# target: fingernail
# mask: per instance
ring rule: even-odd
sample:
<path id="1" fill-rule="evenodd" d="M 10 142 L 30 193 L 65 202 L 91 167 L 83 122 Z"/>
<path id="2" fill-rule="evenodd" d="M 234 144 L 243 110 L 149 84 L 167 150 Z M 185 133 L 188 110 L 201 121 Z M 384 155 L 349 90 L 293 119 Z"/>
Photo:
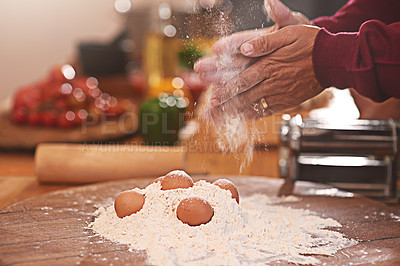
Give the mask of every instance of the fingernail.
<path id="1" fill-rule="evenodd" d="M 212 98 L 210 102 L 212 107 L 215 107 L 219 105 L 219 101 L 215 98 Z"/>
<path id="2" fill-rule="evenodd" d="M 201 67 L 202 63 L 203 60 L 201 59 L 199 59 L 195 61 L 194 66 L 195 67 L 193 67 L 195 72 L 198 72 L 199 68 Z"/>
<path id="3" fill-rule="evenodd" d="M 197 73 L 199 74 L 200 81 L 201 80 L 204 82 L 208 81 L 206 79 L 206 73 L 202 72 Z"/>
<path id="4" fill-rule="evenodd" d="M 246 43 L 242 45 L 241 48 L 241 49 L 244 54 L 248 54 L 252 52 L 253 48 L 253 45 L 249 44 L 250 43 Z"/>

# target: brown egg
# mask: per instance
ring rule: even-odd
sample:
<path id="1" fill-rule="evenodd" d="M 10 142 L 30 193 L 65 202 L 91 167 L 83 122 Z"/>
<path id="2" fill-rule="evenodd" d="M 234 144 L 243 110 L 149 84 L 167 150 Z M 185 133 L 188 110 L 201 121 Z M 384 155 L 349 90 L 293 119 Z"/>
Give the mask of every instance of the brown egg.
<path id="1" fill-rule="evenodd" d="M 214 211 L 210 204 L 204 199 L 199 197 L 189 197 L 182 200 L 179 204 L 177 208 L 177 218 L 183 222 L 191 226 L 196 226 L 208 223 L 211 219 L 213 217 Z"/>
<path id="2" fill-rule="evenodd" d="M 232 198 L 236 199 L 236 200 L 239 205 L 239 193 L 237 188 L 230 180 L 224 179 L 219 179 L 215 181 L 214 180 L 213 184 L 221 188 L 221 189 L 228 190 L 231 192 Z"/>
<path id="3" fill-rule="evenodd" d="M 120 193 L 116 198 L 114 203 L 114 207 L 117 215 L 120 218 L 133 214 L 141 210 L 144 204 L 145 200 L 144 196 L 140 193 L 136 191 L 132 190 L 128 190 Z"/>
<path id="4" fill-rule="evenodd" d="M 191 187 L 195 184 L 194 183 L 192 179 L 186 172 L 179 170 L 174 170 L 169 173 L 162 178 L 161 182 L 162 190 L 167 190 L 181 188 L 187 188 Z"/>
<path id="5" fill-rule="evenodd" d="M 162 180 L 165 176 L 161 176 L 157 178 L 152 181 L 152 184 Z"/>

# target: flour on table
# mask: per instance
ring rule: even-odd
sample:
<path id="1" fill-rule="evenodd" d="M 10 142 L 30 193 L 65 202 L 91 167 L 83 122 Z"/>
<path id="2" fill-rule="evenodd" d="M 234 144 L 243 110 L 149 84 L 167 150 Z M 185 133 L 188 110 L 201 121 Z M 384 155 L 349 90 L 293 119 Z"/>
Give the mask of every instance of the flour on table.
<path id="1" fill-rule="evenodd" d="M 122 218 L 118 218 L 112 206 L 98 208 L 96 219 L 90 226 L 96 233 L 110 240 L 123 244 L 128 244 L 132 250 L 146 250 L 148 263 L 156 265 L 262 265 L 276 261 L 284 261 L 302 264 L 317 264 L 319 260 L 308 255 L 331 255 L 343 248 L 354 245 L 356 241 L 345 238 L 341 233 L 329 230 L 328 227 L 342 227 L 337 221 L 320 217 L 307 210 L 296 209 L 268 204 L 272 202 L 266 195 L 256 194 L 250 197 L 242 197 L 239 206 L 228 191 L 220 188 L 205 181 L 197 181 L 193 187 L 186 189 L 162 190 L 159 182 L 151 184 L 144 189 L 134 188 L 145 195 L 145 203 L 142 209 L 135 214 Z M 198 196 L 207 200 L 214 209 L 214 215 L 209 223 L 198 226 L 190 226 L 181 222 L 176 216 L 176 209 L 180 201 L 189 196 Z"/>

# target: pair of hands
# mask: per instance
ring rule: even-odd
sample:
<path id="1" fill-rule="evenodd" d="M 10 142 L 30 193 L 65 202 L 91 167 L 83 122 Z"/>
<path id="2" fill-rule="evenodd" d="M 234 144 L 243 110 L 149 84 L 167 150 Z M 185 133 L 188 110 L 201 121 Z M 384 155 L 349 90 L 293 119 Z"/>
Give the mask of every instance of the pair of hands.
<path id="1" fill-rule="evenodd" d="M 318 94 L 324 90 L 317 81 L 313 70 L 312 55 L 313 47 L 316 36 L 320 28 L 308 25 L 312 23 L 306 17 L 299 13 L 292 12 L 278 0 L 265 0 L 266 9 L 270 18 L 276 22 L 274 26 L 263 29 L 239 32 L 218 41 L 212 48 L 215 56 L 203 58 L 197 61 L 195 65 L 195 70 L 206 83 L 214 84 L 211 99 L 211 106 L 203 113 L 207 117 L 212 117 L 216 123 L 223 122 L 229 115 L 243 114 L 248 120 L 271 115 L 276 112 L 297 106 L 304 101 Z"/>

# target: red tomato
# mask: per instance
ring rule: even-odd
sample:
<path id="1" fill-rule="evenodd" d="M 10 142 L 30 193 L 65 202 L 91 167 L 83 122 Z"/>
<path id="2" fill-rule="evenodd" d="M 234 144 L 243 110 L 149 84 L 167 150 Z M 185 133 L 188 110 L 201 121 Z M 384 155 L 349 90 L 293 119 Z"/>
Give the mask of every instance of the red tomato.
<path id="1" fill-rule="evenodd" d="M 71 127 L 77 124 L 76 114 L 74 112 L 70 111 L 62 112 L 58 119 L 57 124 L 59 127 L 66 128 Z"/>
<path id="2" fill-rule="evenodd" d="M 102 117 L 103 112 L 93 104 L 91 104 L 88 109 L 88 118 L 87 116 L 88 121 L 95 121 L 95 122 L 99 121 Z"/>
<path id="3" fill-rule="evenodd" d="M 41 116 L 42 121 L 41 125 L 42 124 L 45 126 L 53 126 L 57 124 L 57 121 L 58 119 L 55 113 L 50 111 L 45 111 L 47 112 L 43 112 Z"/>
<path id="4" fill-rule="evenodd" d="M 71 95 L 69 95 L 68 98 L 68 105 L 70 108 L 68 109 L 74 109 L 82 107 L 82 104 L 76 100 L 76 98 Z"/>
<path id="5" fill-rule="evenodd" d="M 65 116 L 65 112 L 63 113 L 62 113 L 58 119 L 57 124 L 59 127 L 63 128 L 67 128 L 72 126 L 73 125 L 71 121 L 67 120 Z"/>
<path id="6" fill-rule="evenodd" d="M 75 114 L 74 125 L 82 125 L 84 120 L 86 120 L 86 118 L 84 119 L 81 118 L 78 113 L 80 111 L 75 111 L 74 114 Z"/>
<path id="7" fill-rule="evenodd" d="M 28 123 L 32 125 L 40 125 L 42 120 L 41 115 L 40 113 L 36 111 L 32 111 L 30 110 L 28 114 L 27 119 Z"/>
<path id="8" fill-rule="evenodd" d="M 87 85 L 87 78 L 76 78 L 71 82 L 74 88 L 81 88 L 82 90 L 86 95 L 87 96 L 89 96 L 89 90 L 90 90 L 88 86 Z"/>
<path id="9" fill-rule="evenodd" d="M 25 107 L 17 107 L 19 108 L 15 108 L 12 113 L 12 119 L 15 123 L 22 124 L 27 122 L 27 111 Z"/>
<path id="10" fill-rule="evenodd" d="M 66 79 L 64 75 L 61 70 L 61 67 L 55 67 L 50 71 L 49 76 L 49 81 L 65 81 Z"/>
<path id="11" fill-rule="evenodd" d="M 36 87 L 32 87 L 25 93 L 24 94 L 24 98 L 25 106 L 31 109 L 35 109 L 39 104 L 41 100 L 41 92 Z"/>
<path id="12" fill-rule="evenodd" d="M 105 112 L 112 116 L 118 116 L 122 115 L 125 111 L 123 107 L 119 104 L 114 105 L 116 106 L 109 107 L 109 109 Z"/>
<path id="13" fill-rule="evenodd" d="M 50 72 L 47 78 L 29 86 L 21 88 L 18 92 L 15 93 L 13 111 L 10 118 L 17 123 L 27 123 L 31 125 L 37 125 L 67 127 L 75 125 L 81 125 L 85 120 L 92 121 L 100 121 L 103 115 L 112 114 L 119 117 L 124 111 L 124 105 L 120 105 L 115 98 L 101 91 L 98 87 L 98 80 L 92 77 L 76 77 L 76 71 L 69 65 L 54 67 Z"/>
<path id="14" fill-rule="evenodd" d="M 20 107 L 25 106 L 25 95 L 30 92 L 28 92 L 28 88 L 23 88 L 16 92 L 16 93 L 14 97 L 14 108 L 16 108 Z"/>
<path id="15" fill-rule="evenodd" d="M 55 82 L 49 82 L 45 84 L 42 84 L 41 88 L 40 86 L 41 93 L 42 91 L 42 99 L 52 99 L 59 96 L 61 94 L 59 89 L 63 83 L 61 82 L 53 81 Z"/>
<path id="16" fill-rule="evenodd" d="M 53 105 L 54 109 L 59 110 L 57 111 L 62 111 L 67 110 L 69 106 L 68 105 L 68 99 L 65 97 L 60 97 L 58 98 L 53 101 Z"/>

